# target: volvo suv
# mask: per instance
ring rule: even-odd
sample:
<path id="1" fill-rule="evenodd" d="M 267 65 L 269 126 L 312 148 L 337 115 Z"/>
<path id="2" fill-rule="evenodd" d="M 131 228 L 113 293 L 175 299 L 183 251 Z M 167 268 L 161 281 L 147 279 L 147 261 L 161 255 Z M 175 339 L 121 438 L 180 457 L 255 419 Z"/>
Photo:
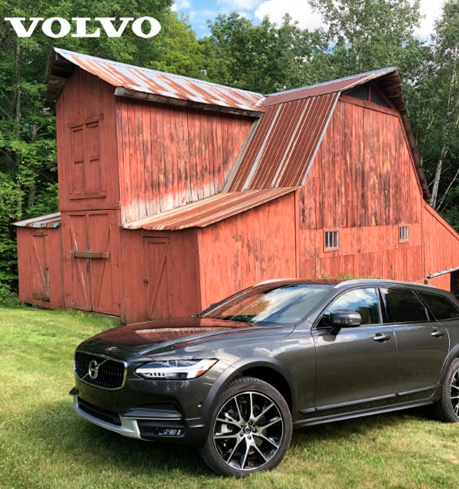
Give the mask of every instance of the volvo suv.
<path id="1" fill-rule="evenodd" d="M 170 441 L 196 445 L 208 466 L 219 474 L 238 477 L 273 468 L 280 463 L 289 447 L 293 429 L 329 422 L 431 404 L 441 421 L 459 422 L 459 305 L 452 294 L 429 286 L 378 280 L 356 280 L 340 282 L 280 280 L 263 283 L 239 292 L 199 313 L 182 319 L 159 320 L 113 328 L 84 341 L 76 350 L 74 365 L 76 384 L 72 391 L 75 412 L 92 423 L 125 436 L 150 441 Z"/>

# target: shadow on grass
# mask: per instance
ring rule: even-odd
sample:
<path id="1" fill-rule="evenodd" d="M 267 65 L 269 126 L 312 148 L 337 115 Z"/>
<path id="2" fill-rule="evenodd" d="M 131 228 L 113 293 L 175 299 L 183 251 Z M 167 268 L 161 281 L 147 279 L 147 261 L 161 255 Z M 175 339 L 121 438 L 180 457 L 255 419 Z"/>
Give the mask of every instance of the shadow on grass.
<path id="1" fill-rule="evenodd" d="M 433 420 L 429 406 L 426 406 L 377 415 L 368 416 L 313 426 L 295 431 L 293 436 L 292 445 L 299 445 L 310 442 L 331 441 L 335 440 L 338 442 L 347 438 L 351 435 L 362 435 L 369 436 L 382 429 L 401 427 L 408 419 L 413 418 L 429 421 Z"/>
<path id="2" fill-rule="evenodd" d="M 59 453 L 61 462 L 67 464 L 71 461 L 85 467 L 85 469 L 98 471 L 116 469 L 128 474 L 159 477 L 170 476 L 171 472 L 177 476 L 218 477 L 210 471 L 200 459 L 195 447 L 164 442 L 147 442 L 126 438 L 93 425 L 77 416 L 71 409 L 71 402 L 64 400 L 57 403 L 44 405 L 31 416 L 23 420 L 21 425 L 30 443 L 42 445 L 44 449 Z M 339 443 L 347 439 L 354 434 L 368 436 L 378 430 L 401 425 L 411 417 L 426 418 L 425 410 L 417 409 L 315 426 L 294 432 L 292 445 L 307 447 L 309 443 L 334 440 Z"/>
<path id="3" fill-rule="evenodd" d="M 27 434 L 29 443 L 39 444 L 47 449 L 51 448 L 53 452 L 58 452 L 63 463 L 73 462 L 80 463 L 89 470 L 94 469 L 100 472 L 112 468 L 137 475 L 161 476 L 162 473 L 170 475 L 171 471 L 177 474 L 208 477 L 214 475 L 200 459 L 195 447 L 164 442 L 148 442 L 127 438 L 91 424 L 78 416 L 73 412 L 70 402 L 63 400 L 57 403 L 45 405 L 35 412 L 33 416 L 23 420 L 22 428 Z"/>

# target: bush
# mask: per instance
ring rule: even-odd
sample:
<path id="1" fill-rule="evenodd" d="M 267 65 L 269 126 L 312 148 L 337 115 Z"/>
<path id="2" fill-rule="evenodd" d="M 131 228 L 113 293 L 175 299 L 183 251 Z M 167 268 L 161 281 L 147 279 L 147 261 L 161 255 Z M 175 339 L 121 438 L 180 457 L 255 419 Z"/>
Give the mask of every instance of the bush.
<path id="1" fill-rule="evenodd" d="M 17 307 L 21 305 L 17 294 L 13 292 L 8 284 L 0 281 L 0 307 L 4 306 L 11 307 Z"/>

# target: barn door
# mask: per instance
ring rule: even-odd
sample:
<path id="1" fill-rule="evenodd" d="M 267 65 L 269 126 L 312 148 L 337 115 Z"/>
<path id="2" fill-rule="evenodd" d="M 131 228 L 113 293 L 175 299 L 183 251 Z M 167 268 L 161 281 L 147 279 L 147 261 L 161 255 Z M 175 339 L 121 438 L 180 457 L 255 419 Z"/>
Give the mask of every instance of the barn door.
<path id="1" fill-rule="evenodd" d="M 146 315 L 146 319 L 166 319 L 170 317 L 169 304 L 168 262 L 169 254 L 169 238 L 144 238 L 144 272 Z"/>
<path id="2" fill-rule="evenodd" d="M 92 213 L 88 215 L 89 236 L 90 264 L 90 282 L 92 311 L 117 315 L 120 313 L 120 302 L 118 290 L 119 284 L 117 270 L 118 254 L 117 247 L 119 232 L 116 220 L 116 214 L 112 213 Z"/>
<path id="3" fill-rule="evenodd" d="M 65 214 L 63 221 L 65 241 L 64 259 L 64 269 L 66 306 L 78 309 L 116 315 L 120 315 L 120 301 L 118 271 L 119 229 L 117 222 L 117 214 L 113 212 L 96 211 Z"/>
<path id="4" fill-rule="evenodd" d="M 65 233 L 65 252 L 64 269 L 65 291 L 65 302 L 66 306 L 87 311 L 91 311 L 90 284 L 90 266 L 89 261 L 80 257 L 79 253 L 84 252 L 88 250 L 88 237 L 87 218 L 85 213 L 67 215 L 63 221 Z"/>
<path id="5" fill-rule="evenodd" d="M 32 268 L 31 266 L 32 274 L 32 295 L 34 299 L 45 301 L 50 301 L 49 272 L 47 240 L 47 232 L 39 232 L 32 235 L 32 253 L 31 260 Z"/>

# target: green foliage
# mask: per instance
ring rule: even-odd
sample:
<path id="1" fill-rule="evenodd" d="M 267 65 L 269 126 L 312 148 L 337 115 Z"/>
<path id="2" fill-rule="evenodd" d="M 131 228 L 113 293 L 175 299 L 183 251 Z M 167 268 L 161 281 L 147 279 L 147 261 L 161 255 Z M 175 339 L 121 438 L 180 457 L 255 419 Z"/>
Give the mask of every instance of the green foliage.
<path id="1" fill-rule="evenodd" d="M 317 81 L 322 67 L 315 61 L 317 56 L 321 59 L 322 53 L 328 48 L 322 33 L 302 30 L 287 14 L 280 26 L 272 23 L 266 18 L 258 25 L 236 13 L 228 15 L 219 15 L 214 22 L 209 22 L 211 35 L 200 41 L 204 53 L 203 64 L 206 74 L 212 81 L 260 92 L 267 93 L 303 85 Z"/>
<path id="2" fill-rule="evenodd" d="M 8 284 L 4 282 L 0 281 L 0 307 L 17 307 L 21 304 L 19 301 L 17 294 L 13 292 Z"/>

